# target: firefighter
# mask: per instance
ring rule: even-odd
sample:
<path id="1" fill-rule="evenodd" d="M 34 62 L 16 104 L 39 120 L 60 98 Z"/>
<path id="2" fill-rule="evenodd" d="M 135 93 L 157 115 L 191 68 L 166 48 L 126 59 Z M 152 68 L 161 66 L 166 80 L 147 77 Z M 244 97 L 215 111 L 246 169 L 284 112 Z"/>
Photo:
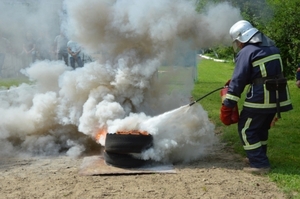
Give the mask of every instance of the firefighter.
<path id="1" fill-rule="evenodd" d="M 247 158 L 250 167 L 245 167 L 243 171 L 260 174 L 269 172 L 270 168 L 270 163 L 267 154 L 268 131 L 269 131 L 271 122 L 276 114 L 280 117 L 280 112 L 288 111 L 293 109 L 291 102 L 286 80 L 283 76 L 283 67 L 279 49 L 275 45 L 273 41 L 253 26 L 248 21 L 242 20 L 237 22 L 231 27 L 229 32 L 233 42 L 233 47 L 236 53 L 235 62 L 235 68 L 231 80 L 227 82 L 228 90 L 221 108 L 220 119 L 226 126 L 235 123 L 232 119 L 232 114 L 234 114 L 234 108 L 240 98 L 242 93 L 247 85 L 246 97 L 237 123 L 239 136 L 242 142 Z"/>

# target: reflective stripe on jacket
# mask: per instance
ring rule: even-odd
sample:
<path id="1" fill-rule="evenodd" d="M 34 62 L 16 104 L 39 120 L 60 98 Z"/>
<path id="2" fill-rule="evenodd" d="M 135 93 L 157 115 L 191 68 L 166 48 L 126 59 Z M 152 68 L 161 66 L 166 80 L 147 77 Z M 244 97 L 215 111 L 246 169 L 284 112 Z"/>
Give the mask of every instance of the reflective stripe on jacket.
<path id="1" fill-rule="evenodd" d="M 246 85 L 249 85 L 246 96 L 244 104 L 244 109 L 250 110 L 256 112 L 271 113 L 276 112 L 276 91 L 267 91 L 265 83 L 257 84 L 252 83 L 259 78 L 269 78 L 273 77 L 278 76 L 283 73 L 283 66 L 281 58 L 279 53 L 279 49 L 274 46 L 260 46 L 256 44 L 248 44 L 236 55 L 236 66 L 230 82 L 224 105 L 230 107 L 234 107 L 240 98 L 243 91 Z M 280 111 L 284 112 L 292 109 L 289 91 L 287 87 L 284 91 L 279 92 Z"/>

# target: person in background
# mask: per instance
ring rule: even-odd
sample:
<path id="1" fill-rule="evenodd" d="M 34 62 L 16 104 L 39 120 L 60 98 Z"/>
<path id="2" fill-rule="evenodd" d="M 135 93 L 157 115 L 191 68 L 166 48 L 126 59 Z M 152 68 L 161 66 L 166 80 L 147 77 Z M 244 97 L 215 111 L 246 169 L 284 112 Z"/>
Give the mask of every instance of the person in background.
<path id="1" fill-rule="evenodd" d="M 62 60 L 62 58 L 67 66 L 68 64 L 68 53 L 67 46 L 68 40 L 64 33 L 63 32 L 59 32 L 61 33 L 55 37 L 54 42 L 54 46 L 56 55 L 56 59 L 58 60 Z"/>
<path id="2" fill-rule="evenodd" d="M 25 38 L 25 40 L 23 44 L 23 52 L 22 52 L 24 60 L 24 67 L 28 67 L 31 63 L 35 62 L 36 58 L 36 52 L 35 50 L 36 46 L 34 38 L 33 40 L 33 35 L 29 32 L 27 32 Z"/>
<path id="3" fill-rule="evenodd" d="M 9 43 L 10 43 L 8 39 L 5 38 L 0 35 L 0 77 L 2 74 L 2 70 L 4 63 L 6 55 L 7 51 L 8 53 Z"/>
<path id="4" fill-rule="evenodd" d="M 40 32 L 39 35 L 38 39 L 36 41 L 36 59 L 39 60 L 43 60 L 48 59 L 46 60 L 51 60 L 51 49 L 52 41 L 50 41 L 48 35 L 44 32 Z"/>
<path id="5" fill-rule="evenodd" d="M 300 87 L 300 65 L 299 63 L 298 68 L 296 72 L 296 85 L 299 89 Z"/>
<path id="6" fill-rule="evenodd" d="M 78 67 L 83 67 L 83 64 L 80 53 L 81 52 L 81 48 L 78 44 L 78 43 L 71 40 L 70 40 L 67 45 L 68 49 L 68 52 L 70 56 L 70 64 L 73 69 L 75 69 L 75 62 L 77 63 Z"/>
<path id="7" fill-rule="evenodd" d="M 257 29 L 252 26 L 248 21 L 242 20 L 237 22 L 231 27 L 229 32 L 233 42 L 233 47 L 237 54 L 235 58 L 235 66 L 233 74 L 228 84 L 228 90 L 221 108 L 220 119 L 226 126 L 234 123 L 231 118 L 235 107 L 246 85 L 249 85 L 243 107 L 240 113 L 238 123 L 238 131 L 250 167 L 243 168 L 245 172 L 260 174 L 266 173 L 270 171 L 270 163 L 267 154 L 267 150 L 268 132 L 270 128 L 270 124 L 277 113 L 288 111 L 293 109 L 286 80 L 283 76 L 283 67 L 279 50 L 273 41 Z M 280 89 L 272 87 L 274 82 L 280 82 Z"/>

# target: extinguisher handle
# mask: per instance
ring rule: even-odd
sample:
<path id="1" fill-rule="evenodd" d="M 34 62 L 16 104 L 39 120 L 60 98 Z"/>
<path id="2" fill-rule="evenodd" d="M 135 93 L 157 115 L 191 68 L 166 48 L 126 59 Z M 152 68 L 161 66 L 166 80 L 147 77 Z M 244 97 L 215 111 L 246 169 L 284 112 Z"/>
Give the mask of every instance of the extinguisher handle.
<path id="1" fill-rule="evenodd" d="M 222 88 L 220 92 L 221 98 L 221 102 L 223 103 L 225 99 L 228 89 L 228 86 L 225 85 L 224 88 Z"/>

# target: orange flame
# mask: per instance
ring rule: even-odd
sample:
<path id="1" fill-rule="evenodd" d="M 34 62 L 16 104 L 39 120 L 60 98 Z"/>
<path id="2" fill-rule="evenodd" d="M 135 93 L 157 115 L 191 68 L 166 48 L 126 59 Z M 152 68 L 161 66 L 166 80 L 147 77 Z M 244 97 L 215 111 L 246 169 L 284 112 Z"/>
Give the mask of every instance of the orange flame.
<path id="1" fill-rule="evenodd" d="M 94 138 L 95 138 L 96 142 L 104 146 L 105 145 L 105 141 L 107 132 L 107 128 L 106 127 L 102 127 L 104 128 L 99 129 L 96 134 Z"/>

